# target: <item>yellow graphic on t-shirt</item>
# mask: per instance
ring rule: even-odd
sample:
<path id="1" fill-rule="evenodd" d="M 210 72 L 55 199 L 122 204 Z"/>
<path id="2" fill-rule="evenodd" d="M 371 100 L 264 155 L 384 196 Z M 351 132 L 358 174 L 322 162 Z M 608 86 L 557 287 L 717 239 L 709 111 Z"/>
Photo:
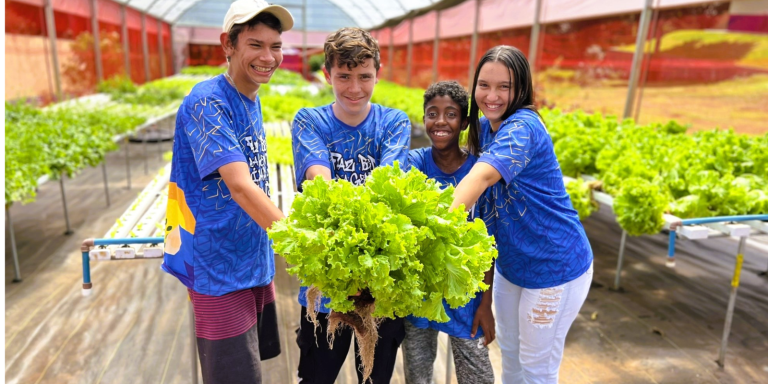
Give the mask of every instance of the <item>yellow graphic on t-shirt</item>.
<path id="1" fill-rule="evenodd" d="M 188 206 L 184 195 L 184 191 L 178 188 L 175 182 L 169 183 L 168 200 L 166 215 L 165 252 L 172 255 L 176 254 L 181 247 L 181 228 L 194 235 L 195 231 L 196 221 Z"/>

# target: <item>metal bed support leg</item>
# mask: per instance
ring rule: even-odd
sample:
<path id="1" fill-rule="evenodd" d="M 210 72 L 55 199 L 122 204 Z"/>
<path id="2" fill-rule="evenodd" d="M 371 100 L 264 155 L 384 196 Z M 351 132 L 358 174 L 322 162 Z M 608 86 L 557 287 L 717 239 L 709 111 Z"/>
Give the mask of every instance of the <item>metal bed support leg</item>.
<path id="1" fill-rule="evenodd" d="M 12 252 L 14 267 L 14 272 L 15 278 L 12 280 L 15 284 L 22 281 L 19 264 L 18 257 L 17 248 L 15 240 L 15 235 L 13 223 L 10 211 L 10 206 L 6 206 L 6 214 L 10 237 L 11 242 Z"/>
<path id="2" fill-rule="evenodd" d="M 157 141 L 158 147 L 157 145 L 159 159 L 162 165 L 163 159 L 163 147 L 161 131 L 158 122 L 158 124 L 154 125 L 154 131 L 157 135 Z"/>
<path id="3" fill-rule="evenodd" d="M 107 171 L 106 166 L 106 158 L 105 160 L 102 164 L 102 170 L 104 182 L 105 192 L 107 207 L 110 207 L 111 203 L 110 202 L 109 190 L 108 183 Z"/>
<path id="4" fill-rule="evenodd" d="M 149 171 L 148 164 L 147 141 L 147 136 L 145 132 L 144 134 L 143 143 L 144 165 L 144 169 L 145 175 L 148 175 Z"/>
<path id="5" fill-rule="evenodd" d="M 743 262 L 743 250 L 747 237 L 745 236 L 740 238 L 736 258 L 736 262 L 733 276 L 731 284 L 731 290 L 727 310 L 722 340 L 717 362 L 720 367 L 724 367 L 726 350 L 730 331 L 732 323 L 734 310 L 738 287 L 740 282 L 740 274 Z"/>
<path id="6" fill-rule="evenodd" d="M 189 312 L 191 343 L 191 360 L 192 384 L 198 384 L 197 363 L 198 356 L 197 355 L 196 335 L 195 328 L 195 322 L 193 305 L 190 300 L 189 307 Z"/>
<path id="7" fill-rule="evenodd" d="M 623 265 L 624 254 L 625 252 L 626 238 L 627 234 L 625 230 L 622 230 L 622 233 L 618 258 L 614 286 L 614 290 L 620 290 L 621 284 L 621 272 Z"/>
<path id="8" fill-rule="evenodd" d="M 131 175 L 130 168 L 129 139 L 127 135 L 125 138 L 125 160 L 126 164 L 127 180 L 127 189 L 131 190 Z"/>
<path id="9" fill-rule="evenodd" d="M 666 266 L 671 268 L 675 268 L 675 250 L 676 234 L 676 230 L 670 230 L 669 238 L 668 253 L 668 257 L 666 262 Z"/>
<path id="10" fill-rule="evenodd" d="M 89 251 L 82 251 L 82 259 L 83 277 L 83 281 L 82 292 L 83 296 L 90 296 L 92 292 L 92 285 L 90 275 L 90 266 Z"/>
<path id="11" fill-rule="evenodd" d="M 71 228 L 68 213 L 67 203 L 66 199 L 64 183 L 64 175 L 62 174 L 59 179 L 60 183 L 60 187 L 63 205 L 64 210 L 64 214 L 66 225 L 66 230 L 65 235 L 70 235 L 75 232 Z"/>

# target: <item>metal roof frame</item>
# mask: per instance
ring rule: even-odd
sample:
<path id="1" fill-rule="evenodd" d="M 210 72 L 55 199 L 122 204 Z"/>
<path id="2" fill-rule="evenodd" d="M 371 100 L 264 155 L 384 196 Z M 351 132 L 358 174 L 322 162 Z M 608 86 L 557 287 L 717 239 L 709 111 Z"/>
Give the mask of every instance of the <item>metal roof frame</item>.
<path id="1" fill-rule="evenodd" d="M 333 30 L 345 26 L 356 26 L 366 29 L 372 29 L 397 22 L 435 8 L 454 5 L 465 0 L 397 0 L 387 1 L 367 0 L 276 0 L 271 3 L 284 6 L 292 12 L 296 21 L 296 29 L 304 29 L 302 23 L 302 7 L 307 6 L 307 30 Z M 232 0 L 112 0 L 117 3 L 125 5 L 172 25 L 212 27 L 220 24 Z"/>

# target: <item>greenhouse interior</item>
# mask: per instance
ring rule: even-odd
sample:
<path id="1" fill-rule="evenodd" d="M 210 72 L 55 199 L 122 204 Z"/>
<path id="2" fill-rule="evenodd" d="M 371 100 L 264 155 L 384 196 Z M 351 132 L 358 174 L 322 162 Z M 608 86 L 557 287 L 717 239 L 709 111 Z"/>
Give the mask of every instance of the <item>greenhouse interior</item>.
<path id="1" fill-rule="evenodd" d="M 768 373 L 768 0 L 287 0 L 5 0 L 5 383 L 385 383 L 767 383 Z M 253 292 L 256 304 L 241 333 L 228 333 L 245 318 L 228 298 Z M 275 58 L 269 74 L 241 63 Z M 245 370 L 236 348 L 246 348 L 252 361 Z"/>

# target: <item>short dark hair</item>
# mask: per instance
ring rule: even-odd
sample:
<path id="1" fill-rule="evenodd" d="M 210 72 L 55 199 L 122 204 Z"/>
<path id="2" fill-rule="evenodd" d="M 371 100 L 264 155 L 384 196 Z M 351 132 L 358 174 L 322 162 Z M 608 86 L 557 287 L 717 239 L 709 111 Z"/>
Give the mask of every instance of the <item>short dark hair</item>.
<path id="1" fill-rule="evenodd" d="M 469 107 L 469 94 L 456 80 L 451 80 L 449 81 L 440 81 L 429 86 L 425 92 L 423 98 L 423 108 L 426 110 L 428 102 L 438 96 L 449 96 L 460 108 L 462 121 L 467 118 Z"/>
<path id="2" fill-rule="evenodd" d="M 374 67 L 377 72 L 380 68 L 380 50 L 377 41 L 366 31 L 360 28 L 354 27 L 345 27 L 329 35 L 324 43 L 325 65 L 326 70 L 330 73 L 334 66 L 340 67 L 345 64 L 350 70 L 368 59 L 372 59 Z"/>
<path id="3" fill-rule="evenodd" d="M 271 13 L 267 12 L 262 12 L 246 22 L 239 24 L 234 24 L 228 33 L 228 39 L 232 42 L 233 48 L 237 46 L 239 36 L 243 30 L 249 30 L 261 23 L 281 34 L 283 30 L 279 19 Z"/>
<path id="4" fill-rule="evenodd" d="M 516 47 L 501 45 L 489 49 L 482 57 L 475 70 L 471 93 L 469 116 L 468 151 L 474 155 L 478 156 L 480 151 L 479 136 L 480 125 L 479 120 L 479 107 L 476 101 L 475 94 L 480 70 L 486 63 L 499 62 L 506 66 L 509 72 L 512 85 L 510 92 L 510 98 L 514 101 L 507 108 L 500 119 L 505 120 L 519 109 L 528 109 L 538 113 L 534 104 L 534 97 L 530 67 L 525 55 Z"/>

